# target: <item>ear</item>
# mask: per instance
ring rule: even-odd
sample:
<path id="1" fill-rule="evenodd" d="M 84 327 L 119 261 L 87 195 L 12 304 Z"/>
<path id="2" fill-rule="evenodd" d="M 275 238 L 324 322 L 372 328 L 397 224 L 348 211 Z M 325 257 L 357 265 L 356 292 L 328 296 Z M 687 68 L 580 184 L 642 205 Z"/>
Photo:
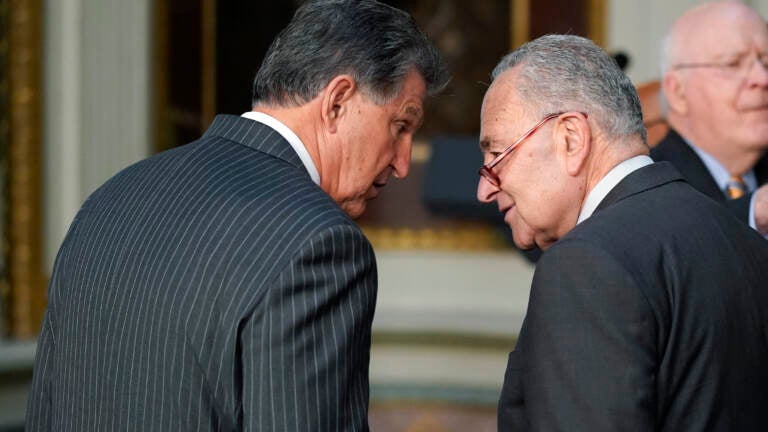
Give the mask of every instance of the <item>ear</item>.
<path id="1" fill-rule="evenodd" d="M 321 110 L 321 115 L 322 121 L 329 133 L 335 133 L 341 119 L 349 110 L 349 101 L 358 89 L 357 83 L 353 77 L 346 74 L 335 76 L 322 91 Z"/>
<path id="2" fill-rule="evenodd" d="M 578 112 L 570 112 L 561 116 L 557 122 L 554 132 L 556 141 L 559 144 L 560 152 L 565 163 L 566 172 L 572 176 L 576 176 L 580 174 L 590 154 L 592 141 L 591 129 L 586 115 Z"/>
<path id="3" fill-rule="evenodd" d="M 670 111 L 683 115 L 688 112 L 685 84 L 684 80 L 681 74 L 673 70 L 665 75 L 662 82 L 662 89 Z"/>

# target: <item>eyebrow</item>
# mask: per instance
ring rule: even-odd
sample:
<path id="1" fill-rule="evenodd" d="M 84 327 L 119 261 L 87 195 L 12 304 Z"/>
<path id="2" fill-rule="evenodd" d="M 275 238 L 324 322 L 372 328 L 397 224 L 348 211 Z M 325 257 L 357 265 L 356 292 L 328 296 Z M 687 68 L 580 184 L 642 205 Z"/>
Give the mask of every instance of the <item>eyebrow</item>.
<path id="1" fill-rule="evenodd" d="M 416 128 L 420 127 L 423 122 L 423 111 L 416 107 L 412 106 L 408 106 L 405 110 L 406 115 L 413 117 L 415 120 L 411 122 Z"/>
<path id="2" fill-rule="evenodd" d="M 484 138 L 480 140 L 479 145 L 481 152 L 486 152 L 490 150 L 491 144 L 490 140 L 486 138 Z"/>
<path id="3" fill-rule="evenodd" d="M 406 106 L 406 113 L 410 115 L 417 116 L 417 117 L 422 115 L 422 110 L 416 107 L 412 106 L 408 106 L 407 108 Z"/>
<path id="4" fill-rule="evenodd" d="M 740 59 L 749 55 L 755 50 L 752 49 L 741 49 L 733 51 L 718 53 L 713 57 L 717 60 L 721 60 Z M 757 50 L 756 52 L 758 57 L 768 56 L 768 51 L 762 50 Z"/>
<path id="5" fill-rule="evenodd" d="M 725 60 L 740 59 L 750 54 L 751 53 L 747 51 L 739 50 L 740 51 L 735 51 L 720 53 L 713 57 L 718 60 Z"/>

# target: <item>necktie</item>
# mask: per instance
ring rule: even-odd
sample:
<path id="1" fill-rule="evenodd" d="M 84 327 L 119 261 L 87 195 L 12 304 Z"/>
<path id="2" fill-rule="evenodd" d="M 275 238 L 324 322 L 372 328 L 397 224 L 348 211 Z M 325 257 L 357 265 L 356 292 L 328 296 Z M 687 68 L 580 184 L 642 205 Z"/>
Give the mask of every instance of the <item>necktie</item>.
<path id="1" fill-rule="evenodd" d="M 741 176 L 737 175 L 732 175 L 725 187 L 725 192 L 726 196 L 730 199 L 736 199 L 744 196 L 747 191 L 747 187 L 744 181 Z"/>

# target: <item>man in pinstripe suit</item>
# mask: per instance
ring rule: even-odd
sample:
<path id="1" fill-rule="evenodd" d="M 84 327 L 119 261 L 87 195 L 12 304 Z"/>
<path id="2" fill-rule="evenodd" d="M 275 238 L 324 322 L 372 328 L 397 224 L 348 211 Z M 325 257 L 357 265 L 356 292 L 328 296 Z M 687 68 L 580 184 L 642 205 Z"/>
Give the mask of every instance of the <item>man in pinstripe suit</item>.
<path id="1" fill-rule="evenodd" d="M 316 431 L 367 430 L 368 370 L 371 325 L 376 297 L 376 264 L 371 246 L 353 221 L 391 176 L 402 177 L 408 173 L 412 135 L 421 123 L 423 99 L 443 87 L 448 80 L 444 61 L 407 14 L 374 1 L 335 1 L 306 2 L 272 44 L 254 82 L 254 110 L 241 116 L 219 116 L 201 139 L 138 163 L 117 174 L 89 197 L 76 217 L 59 252 L 49 288 L 49 303 L 41 332 L 27 416 L 27 430 L 85 431 L 90 430 L 205 430 Z"/>

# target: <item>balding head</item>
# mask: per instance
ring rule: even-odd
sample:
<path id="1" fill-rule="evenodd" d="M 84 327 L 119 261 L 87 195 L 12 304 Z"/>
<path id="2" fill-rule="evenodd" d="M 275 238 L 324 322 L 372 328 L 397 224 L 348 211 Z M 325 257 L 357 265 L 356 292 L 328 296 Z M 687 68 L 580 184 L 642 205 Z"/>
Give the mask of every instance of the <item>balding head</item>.
<path id="1" fill-rule="evenodd" d="M 768 149 L 768 68 L 768 25 L 756 12 L 741 3 L 731 2 L 716 2 L 702 5 L 688 11 L 674 23 L 665 42 L 663 89 L 668 106 L 667 118 L 671 126 L 685 138 L 717 158 L 722 164 L 735 170 L 750 169 L 752 164 Z"/>
<path id="2" fill-rule="evenodd" d="M 670 67 L 678 63 L 687 62 L 699 51 L 704 51 L 718 44 L 721 36 L 734 37 L 738 34 L 735 30 L 742 26 L 752 28 L 752 26 L 763 28 L 763 32 L 767 32 L 765 22 L 760 15 L 742 3 L 731 1 L 723 1 L 704 4 L 689 10 L 674 22 L 665 40 L 662 71 L 665 75 Z"/>

